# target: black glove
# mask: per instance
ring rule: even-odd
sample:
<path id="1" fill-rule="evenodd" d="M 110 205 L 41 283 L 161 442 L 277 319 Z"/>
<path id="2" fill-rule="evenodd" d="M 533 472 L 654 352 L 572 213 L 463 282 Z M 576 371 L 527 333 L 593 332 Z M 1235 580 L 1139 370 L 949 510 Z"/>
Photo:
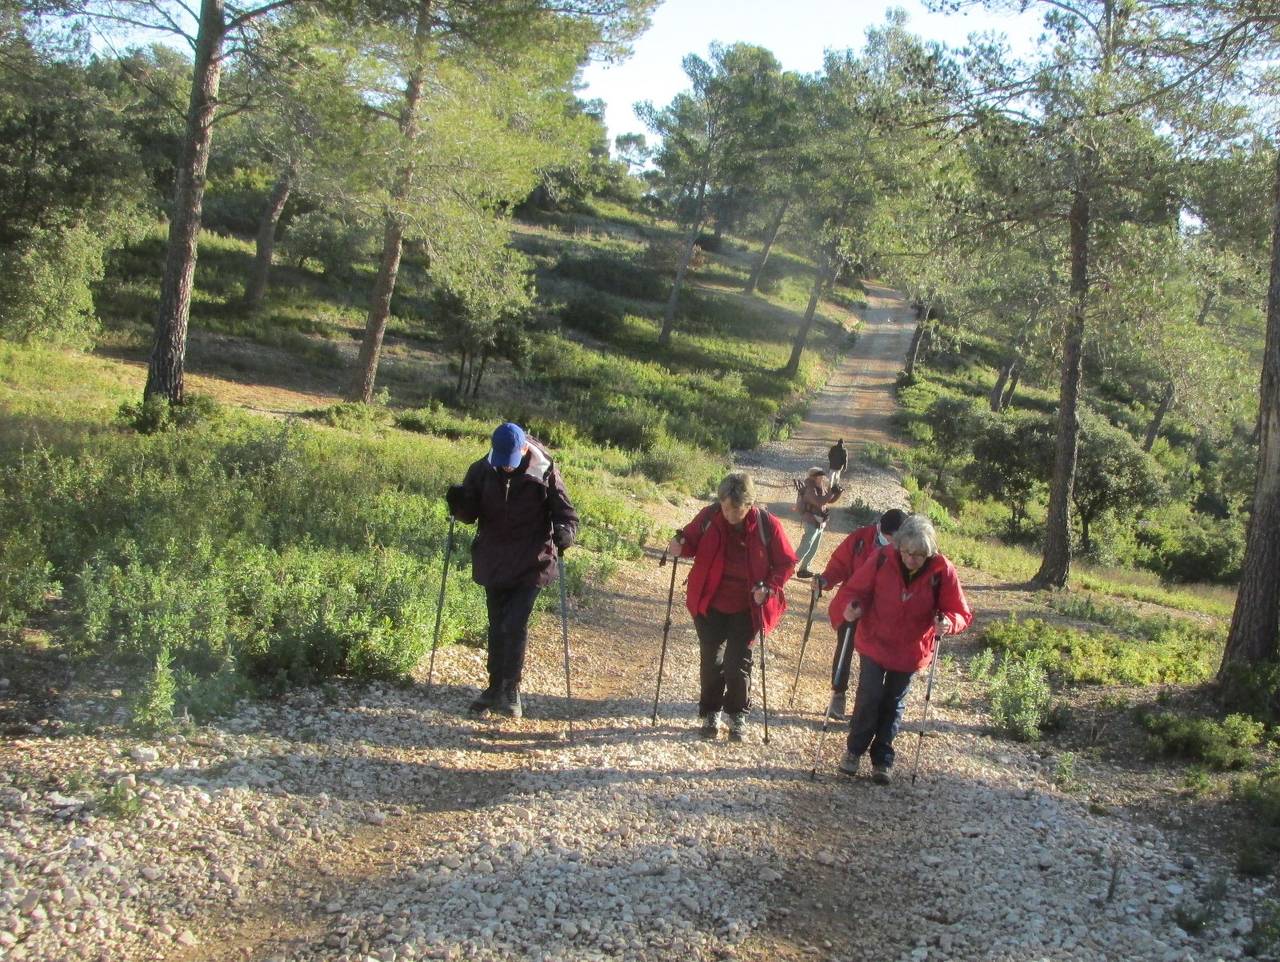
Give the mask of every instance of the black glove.
<path id="1" fill-rule="evenodd" d="M 457 517 L 462 507 L 464 500 L 464 489 L 462 485 L 452 485 L 447 488 L 445 498 L 449 513 L 453 516 Z"/>
<path id="2" fill-rule="evenodd" d="M 844 489 L 841 485 L 837 484 L 831 488 L 830 494 L 833 499 L 839 498 L 842 494 Z"/>
<path id="3" fill-rule="evenodd" d="M 553 526 L 552 542 L 561 554 L 573 545 L 573 536 L 569 529 L 564 526 Z"/>

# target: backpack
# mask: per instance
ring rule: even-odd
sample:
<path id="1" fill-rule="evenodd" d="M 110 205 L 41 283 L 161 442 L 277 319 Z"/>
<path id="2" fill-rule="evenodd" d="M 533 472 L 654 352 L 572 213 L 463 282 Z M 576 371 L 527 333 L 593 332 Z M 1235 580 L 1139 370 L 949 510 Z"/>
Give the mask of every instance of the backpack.
<path id="1" fill-rule="evenodd" d="M 770 545 L 772 534 L 771 527 L 768 523 L 771 517 L 766 508 L 758 507 L 759 518 L 757 528 L 761 541 L 767 552 Z M 717 503 L 704 510 L 704 516 L 700 528 L 700 533 L 704 535 L 713 521 L 715 514 L 721 510 Z"/>

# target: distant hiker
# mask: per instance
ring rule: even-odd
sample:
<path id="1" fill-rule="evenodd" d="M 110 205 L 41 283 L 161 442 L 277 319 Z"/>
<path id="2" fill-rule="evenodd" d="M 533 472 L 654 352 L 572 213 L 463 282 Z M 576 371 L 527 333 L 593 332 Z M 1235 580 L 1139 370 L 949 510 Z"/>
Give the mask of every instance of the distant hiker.
<path id="1" fill-rule="evenodd" d="M 819 467 L 810 468 L 798 494 L 797 503 L 802 513 L 803 538 L 798 549 L 799 567 L 797 577 L 804 579 L 813 577 L 808 565 L 815 556 L 829 517 L 829 505 L 838 499 L 842 492 L 839 486 L 831 486 L 826 473 Z"/>
<path id="2" fill-rule="evenodd" d="M 763 508 L 755 507 L 756 495 L 753 480 L 744 472 L 732 472 L 723 479 L 717 491 L 718 503 L 702 509 L 668 544 L 668 555 L 694 558 L 687 584 L 686 604 L 694 620 L 700 646 L 700 685 L 699 714 L 703 738 L 717 738 L 721 710 L 728 715 L 730 741 L 745 740 L 753 659 L 752 646 L 759 632 L 769 633 L 787 608 L 783 588 L 798 561 L 780 522 Z"/>
<path id="3" fill-rule="evenodd" d="M 488 685 L 468 707 L 471 712 L 482 713 L 491 709 L 517 720 L 523 716 L 520 688 L 526 653 L 528 621 L 539 591 L 555 579 L 557 553 L 568 549 L 574 541 L 580 520 L 567 495 L 560 473 L 546 450 L 519 426 L 508 421 L 493 431 L 490 453 L 470 466 L 461 485 L 450 486 L 445 497 L 451 514 L 463 523 L 478 522 L 478 531 L 472 547 L 473 579 L 485 588 L 488 617 Z"/>
<path id="4" fill-rule="evenodd" d="M 896 508 L 885 511 L 875 523 L 858 528 L 846 537 L 834 551 L 821 575 L 814 575 L 812 590 L 815 595 L 837 587 L 847 581 L 861 564 L 876 554 L 876 549 L 887 546 L 907 516 L 906 512 Z M 832 695 L 826 715 L 833 720 L 844 720 L 850 678 L 853 646 L 841 644 L 838 636 L 833 658 L 831 676 Z"/>
<path id="5" fill-rule="evenodd" d="M 972 614 L 952 563 L 937 551 L 936 532 L 931 522 L 923 515 L 910 515 L 902 522 L 891 545 L 878 548 L 873 557 L 857 567 L 853 575 L 835 595 L 829 609 L 830 621 L 839 634 L 842 624 L 856 622 L 854 645 L 860 657 L 860 673 L 845 754 L 838 766 L 841 773 L 857 775 L 863 755 L 870 751 L 874 782 L 888 784 L 895 756 L 893 747 L 913 674 L 928 664 L 941 635 L 961 632 L 972 622 Z"/>
<path id="6" fill-rule="evenodd" d="M 848 465 L 848 453 L 844 445 L 843 439 L 839 439 L 829 450 L 828 455 L 829 470 L 832 484 L 838 486 L 842 475 Z"/>

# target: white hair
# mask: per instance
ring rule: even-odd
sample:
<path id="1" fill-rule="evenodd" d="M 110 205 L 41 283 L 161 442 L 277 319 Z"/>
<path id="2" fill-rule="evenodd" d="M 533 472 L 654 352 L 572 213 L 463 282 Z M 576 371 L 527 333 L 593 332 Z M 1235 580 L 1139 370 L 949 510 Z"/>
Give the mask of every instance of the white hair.
<path id="1" fill-rule="evenodd" d="M 903 522 L 893 537 L 899 552 L 908 551 L 913 553 L 923 551 L 928 558 L 937 554 L 937 533 L 931 521 L 924 514 L 911 514 Z"/>

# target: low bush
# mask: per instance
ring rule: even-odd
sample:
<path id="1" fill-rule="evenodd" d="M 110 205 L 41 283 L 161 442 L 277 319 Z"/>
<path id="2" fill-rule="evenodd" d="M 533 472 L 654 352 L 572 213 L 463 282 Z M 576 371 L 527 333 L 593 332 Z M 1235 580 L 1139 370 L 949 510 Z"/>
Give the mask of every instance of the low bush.
<path id="1" fill-rule="evenodd" d="M 151 395 L 139 401 L 126 402 L 120 406 L 117 416 L 117 423 L 143 434 L 154 434 L 160 432 L 191 427 L 202 422 L 209 422 L 221 416 L 222 408 L 215 399 L 202 395 L 188 394 L 180 404 L 172 404 L 162 395 Z"/>
<path id="2" fill-rule="evenodd" d="M 493 430 L 490 422 L 457 414 L 437 401 L 423 407 L 395 414 L 393 419 L 395 426 L 405 430 L 444 437 L 454 440 L 470 439 L 480 442 L 488 441 Z"/>
<path id="3" fill-rule="evenodd" d="M 576 298 L 566 303 L 559 313 L 562 321 L 568 327 L 606 338 L 617 335 L 622 327 L 623 312 L 599 298 Z"/>
<path id="4" fill-rule="evenodd" d="M 666 299 L 669 282 L 652 267 L 636 263 L 619 254 L 596 252 L 590 253 L 564 252 L 553 271 L 561 277 L 583 282 L 602 291 L 639 300 L 656 301 Z"/>
<path id="5" fill-rule="evenodd" d="M 636 468 L 656 483 L 674 485 L 687 493 L 700 494 L 716 485 L 724 469 L 724 465 L 701 450 L 665 436 L 637 456 L 635 463 Z"/>
<path id="6" fill-rule="evenodd" d="M 992 719 L 998 730 L 1018 741 L 1034 741 L 1040 738 L 1042 729 L 1049 721 L 1052 696 L 1045 670 L 1033 660 L 1005 656 L 991 678 L 989 691 Z"/>
<path id="7" fill-rule="evenodd" d="M 891 467 L 895 460 L 895 452 L 891 447 L 874 442 L 867 442 L 863 447 L 860 453 L 860 458 L 867 463 L 884 468 Z"/>
<path id="8" fill-rule="evenodd" d="M 1163 755 L 1184 758 L 1203 763 L 1213 769 L 1220 771 L 1245 768 L 1253 762 L 1253 750 L 1260 742 L 1265 726 L 1243 715 L 1235 714 L 1229 715 L 1221 722 L 1201 717 L 1185 717 L 1172 712 L 1143 714 L 1139 719 L 1150 736 L 1150 744 L 1153 752 Z"/>
<path id="9" fill-rule="evenodd" d="M 24 530 L 5 526 L 0 515 L 0 634 L 19 628 L 34 614 L 43 609 L 46 595 L 60 588 L 54 577 L 53 565 L 46 556 L 44 548 L 37 537 L 33 537 Z"/>
<path id="10" fill-rule="evenodd" d="M 1198 682 L 1212 677 L 1221 647 L 1212 634 L 1191 625 L 1171 625 L 1155 632 L 1150 640 L 1131 638 L 1107 632 L 1085 631 L 1052 625 L 1040 619 L 1011 619 L 988 626 L 983 636 L 985 643 L 1000 652 L 1018 659 L 1033 658 L 1047 670 L 1068 683 L 1125 684 L 1145 685 Z"/>

